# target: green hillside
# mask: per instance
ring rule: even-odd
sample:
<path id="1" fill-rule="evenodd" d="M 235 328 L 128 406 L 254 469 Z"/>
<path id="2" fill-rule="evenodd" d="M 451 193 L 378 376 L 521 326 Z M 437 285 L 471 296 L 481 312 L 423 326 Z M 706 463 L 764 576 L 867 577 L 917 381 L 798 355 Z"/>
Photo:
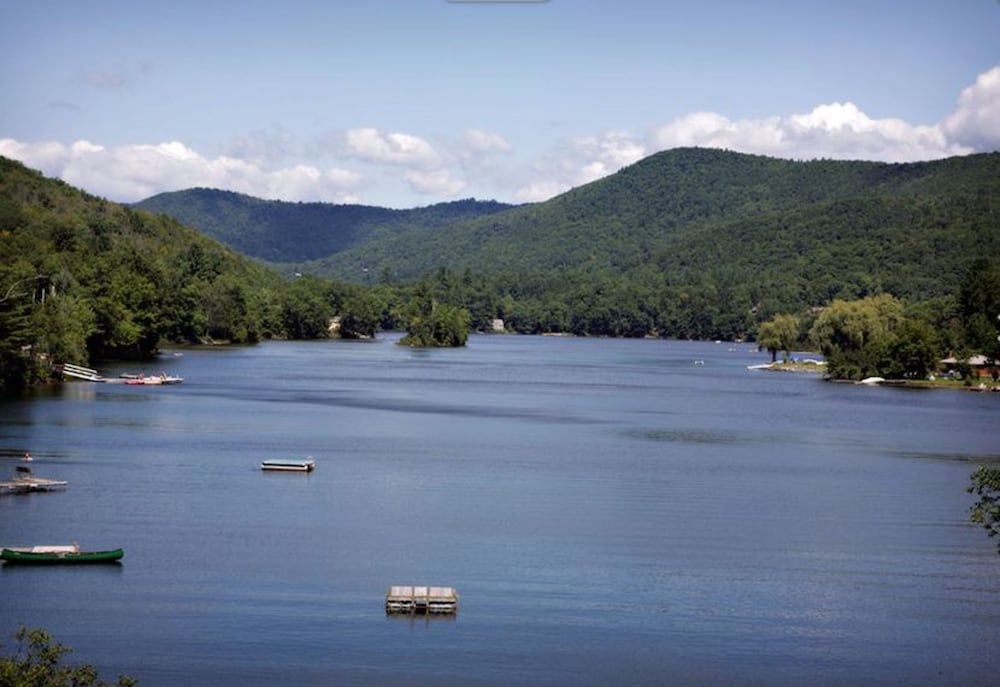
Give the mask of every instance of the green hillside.
<path id="1" fill-rule="evenodd" d="M 46 178 L 14 161 L 0 157 L 0 391 L 18 388 L 48 374 L 53 363 L 71 363 L 85 365 L 107 358 L 149 358 L 161 341 L 194 342 L 215 338 L 247 342 L 282 332 L 276 304 L 285 287 L 278 274 L 168 218 L 156 217 L 89 195 L 62 182 Z"/>
<path id="2" fill-rule="evenodd" d="M 545 202 L 433 231 L 420 231 L 363 244 L 312 263 L 308 268 L 347 279 L 358 279 L 358 265 L 367 265 L 370 274 L 387 270 L 399 278 L 411 278 L 442 266 L 492 273 L 574 270 L 603 271 L 620 274 L 646 266 L 656 267 L 673 283 L 720 268 L 742 279 L 765 272 L 827 282 L 826 275 L 850 283 L 863 273 L 878 283 L 901 288 L 901 293 L 927 295 L 942 290 L 925 281 L 956 276 L 964 251 L 979 244 L 981 250 L 997 252 L 1000 205 L 1000 153 L 913 164 L 831 161 L 796 162 L 706 149 L 675 149 L 652 156 L 614 174 Z M 829 284 L 810 286 L 807 300 L 828 298 Z"/>
<path id="3" fill-rule="evenodd" d="M 227 192 L 201 189 L 158 195 L 137 206 L 171 215 L 241 252 L 295 271 L 362 283 L 410 281 L 437 269 L 466 270 L 505 281 L 534 282 L 559 273 L 571 282 L 580 274 L 632 280 L 634 274 L 655 272 L 663 286 L 696 287 L 709 281 L 742 285 L 756 302 L 764 292 L 786 309 L 822 304 L 837 296 L 853 297 L 881 291 L 924 300 L 952 293 L 969 257 L 976 254 L 996 255 L 1000 246 L 1000 153 L 907 164 L 823 160 L 800 162 L 716 150 L 687 148 L 661 152 L 609 176 L 542 203 L 514 207 L 470 200 L 402 211 L 363 206 L 265 201 Z"/>
<path id="4" fill-rule="evenodd" d="M 360 284 L 405 283 L 432 274 L 437 297 L 470 310 L 474 327 L 484 328 L 497 316 L 517 331 L 619 336 L 655 335 L 694 338 L 736 338 L 752 336 L 758 324 L 777 313 L 800 313 L 838 298 L 847 300 L 885 293 L 935 314 L 934 326 L 945 328 L 964 274 L 974 258 L 1000 255 L 1000 153 L 983 154 L 910 164 L 823 160 L 793 161 L 707 149 L 688 148 L 665 151 L 543 203 L 510 207 L 466 207 L 468 219 L 456 219 L 467 201 L 411 211 L 301 204 L 276 204 L 218 192 L 194 191 L 183 194 L 201 214 L 184 220 L 198 226 L 215 225 L 214 235 L 236 247 L 261 239 L 269 248 L 247 252 L 260 256 L 309 258 L 282 265 L 287 271 L 326 276 Z M 283 219 L 254 234 L 264 223 L 228 220 L 229 209 L 214 215 L 197 197 L 238 198 L 242 206 L 270 208 Z M 326 212 L 356 212 L 368 219 L 350 224 L 350 240 L 320 238 L 315 218 Z M 426 217 L 390 226 L 387 217 Z M 443 213 L 449 221 L 427 221 L 426 213 Z"/>
<path id="5" fill-rule="evenodd" d="M 368 241 L 383 241 L 415 229 L 435 229 L 452 223 L 504 211 L 512 206 L 492 201 L 462 200 L 413 209 L 399 210 L 371 206 L 318 203 L 295 203 L 260 199 L 232 192 L 200 188 L 160 194 L 136 203 L 134 207 L 151 212 L 169 215 L 246 255 L 273 263 L 294 263 L 331 255 Z"/>

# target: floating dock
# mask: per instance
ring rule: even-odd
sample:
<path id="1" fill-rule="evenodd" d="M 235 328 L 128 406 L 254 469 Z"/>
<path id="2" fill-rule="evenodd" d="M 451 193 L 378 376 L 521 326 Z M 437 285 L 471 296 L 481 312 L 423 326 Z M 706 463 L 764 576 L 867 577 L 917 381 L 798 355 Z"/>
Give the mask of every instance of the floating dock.
<path id="1" fill-rule="evenodd" d="M 70 364 L 62 364 L 60 367 L 63 375 L 97 383 L 137 385 L 167 385 L 178 384 L 184 381 L 182 377 L 167 375 L 166 373 L 147 375 L 143 373 L 133 374 L 123 374 L 117 378 L 102 377 L 97 370 Z"/>
<path id="2" fill-rule="evenodd" d="M 387 614 L 453 614 L 457 612 L 458 602 L 458 593 L 453 587 L 424 586 L 390 586 L 386 593 L 385 607 Z"/>
<path id="3" fill-rule="evenodd" d="M 303 460 L 296 460 L 280 459 L 266 460 L 261 463 L 261 469 L 267 471 L 282 471 L 311 472 L 315 467 L 315 463 L 314 458 L 310 457 Z"/>
<path id="4" fill-rule="evenodd" d="M 13 480 L 5 481 L 0 481 L 0 495 L 29 493 L 34 492 L 43 492 L 63 489 L 69 484 L 65 481 L 53 480 L 37 477 L 30 475 L 18 475 Z"/>

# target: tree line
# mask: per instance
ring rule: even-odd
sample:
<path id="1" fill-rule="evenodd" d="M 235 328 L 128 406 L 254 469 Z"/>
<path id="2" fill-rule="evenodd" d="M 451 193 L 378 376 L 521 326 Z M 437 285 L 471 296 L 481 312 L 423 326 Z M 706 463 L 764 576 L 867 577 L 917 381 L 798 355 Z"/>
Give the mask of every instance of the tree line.
<path id="1" fill-rule="evenodd" d="M 798 316 L 786 313 L 777 314 L 759 326 L 757 344 L 771 352 L 773 361 L 778 352 L 802 348 L 819 351 L 826 357 L 828 374 L 835 379 L 859 380 L 868 377 L 882 377 L 888 379 L 925 379 L 937 371 L 941 359 L 948 355 L 964 362 L 973 355 L 985 356 L 996 382 L 1000 363 L 1000 264 L 986 258 L 976 258 L 970 265 L 954 297 L 908 304 L 887 293 L 849 301 L 835 299 L 829 306 Z M 959 362 L 956 367 L 966 377 L 972 375 L 968 365 Z"/>
<path id="2" fill-rule="evenodd" d="M 491 331 L 499 319 L 506 331 L 525 334 L 558 333 L 586 336 L 753 340 L 772 351 L 813 348 L 827 355 L 832 373 L 845 378 L 924 376 L 944 354 L 971 352 L 995 355 L 996 315 L 1000 313 L 1000 278 L 993 258 L 965 259 L 964 273 L 953 276 L 911 274 L 895 284 L 847 261 L 839 274 L 808 258 L 798 274 L 781 273 L 787 263 L 770 266 L 752 251 L 738 250 L 744 220 L 735 220 L 724 240 L 709 242 L 701 231 L 683 233 L 670 252 L 653 241 L 607 243 L 601 258 L 556 269 L 483 270 L 437 266 L 416 279 L 401 280 L 385 267 L 366 285 L 305 274 L 287 277 L 192 230 L 165 215 L 152 215 L 97 198 L 0 158 L 0 387 L 9 391 L 46 376 L 54 363 L 149 358 L 162 343 L 249 343 L 272 338 L 372 337 L 380 330 L 404 330 L 409 345 L 463 345 L 470 331 Z M 942 224 L 965 216 L 989 242 L 995 228 L 986 224 L 989 198 L 968 201 L 978 209 L 969 216 L 938 209 Z M 792 232 L 773 230 L 774 251 L 798 252 Z M 752 201 L 758 191 L 742 182 L 719 202 L 734 195 L 741 204 Z M 562 214 L 578 212 L 580 198 L 559 200 Z M 614 201 L 639 213 L 635 193 Z M 638 165 L 630 174 L 645 180 L 656 167 Z M 611 202 L 598 185 L 581 196 Z M 676 183 L 694 189 L 694 182 L 672 170 Z M 902 174 L 874 165 L 868 173 Z M 913 273 L 910 263 L 898 262 L 899 273 Z M 754 165 L 776 166 L 774 161 L 752 158 Z M 853 174 L 844 174 L 843 184 L 856 184 Z M 823 231 L 840 225 L 821 220 Z M 848 203 L 841 208 L 850 214 L 859 208 Z M 608 267 L 609 258 L 623 269 Z"/>
<path id="3" fill-rule="evenodd" d="M 237 253 L 163 215 L 152 215 L 97 198 L 61 182 L 45 178 L 13 161 L 0 158 L 0 393 L 16 390 L 51 376 L 59 364 L 92 365 L 104 359 L 150 359 L 162 343 L 252 343 L 271 338 L 308 339 L 330 336 L 332 323 L 339 323 L 339 334 L 346 338 L 372 337 L 378 329 L 413 329 L 408 343 L 415 345 L 463 345 L 468 333 L 468 317 L 462 310 L 428 300 L 418 287 L 380 285 L 373 288 L 309 276 L 287 280 L 270 268 Z M 429 322 L 433 325 L 429 337 L 423 332 Z"/>

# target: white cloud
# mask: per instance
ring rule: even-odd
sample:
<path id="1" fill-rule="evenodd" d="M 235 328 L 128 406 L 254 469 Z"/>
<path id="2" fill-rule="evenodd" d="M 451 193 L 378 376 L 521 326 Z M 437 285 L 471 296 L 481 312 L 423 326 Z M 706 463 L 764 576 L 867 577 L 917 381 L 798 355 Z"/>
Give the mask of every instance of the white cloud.
<path id="1" fill-rule="evenodd" d="M 282 127 L 276 125 L 268 129 L 258 129 L 231 139 L 223 149 L 223 155 L 247 160 L 259 166 L 273 167 L 284 163 L 291 155 L 293 151 L 293 143 L 291 134 Z"/>
<path id="2" fill-rule="evenodd" d="M 412 171 L 406 174 L 406 178 L 412 190 L 418 193 L 426 195 L 437 195 L 447 197 L 454 197 L 466 187 L 466 183 L 459 179 L 454 178 L 446 168 L 428 171 Z"/>
<path id="3" fill-rule="evenodd" d="M 690 146 L 721 148 L 793 159 L 830 158 L 843 159 L 861 159 L 900 162 L 933 159 L 972 152 L 968 147 L 949 140 L 940 126 L 918 126 L 894 118 L 872 119 L 851 102 L 819 105 L 808 113 L 758 119 L 731 120 L 717 113 L 699 112 L 680 117 L 656 129 L 650 137 L 652 146 L 657 149 Z"/>
<path id="4" fill-rule="evenodd" d="M 546 156 L 537 160 L 531 173 L 524 175 L 514 198 L 520 201 L 539 201 L 609 174 L 657 150 L 691 146 L 727 149 L 789 159 L 859 159 L 892 162 L 911 162 L 1000 149 L 1000 69 L 999 65 L 980 75 L 975 84 L 962 91 L 955 112 L 938 124 L 928 125 L 913 124 L 897 118 L 872 118 L 852 102 L 836 102 L 817 105 L 809 112 L 753 119 L 731 119 L 719 113 L 703 111 L 685 114 L 650 131 L 643 144 L 625 131 L 616 131 L 564 141 Z"/>
<path id="5" fill-rule="evenodd" d="M 520 186 L 515 193 L 515 199 L 524 203 L 544 200 L 569 189 L 598 179 L 613 173 L 645 156 L 646 150 L 644 145 L 636 141 L 625 131 L 611 131 L 595 136 L 578 137 L 562 143 L 555 156 L 539 162 L 536 166 L 538 176 L 548 177 L 540 180 L 534 180 Z"/>
<path id="6" fill-rule="evenodd" d="M 1000 149 L 1000 65 L 984 73 L 958 96 L 954 112 L 938 124 L 920 125 L 893 118 L 873 118 L 852 102 L 823 103 L 805 112 L 750 119 L 731 119 L 717 112 L 691 112 L 640 135 L 623 129 L 555 141 L 550 148 L 525 159 L 523 150 L 499 132 L 470 128 L 434 142 L 418 135 L 367 127 L 329 133 L 300 146 L 289 132 L 276 125 L 231 140 L 220 155 L 208 156 L 179 142 L 109 147 L 84 140 L 69 144 L 51 141 L 27 142 L 0 138 L 0 154 L 112 200 L 135 201 L 160 192 L 200 186 L 233 190 L 264 198 L 358 203 L 362 194 L 399 207 L 414 206 L 417 195 L 437 200 L 471 192 L 478 196 L 527 202 L 545 200 L 557 194 L 611 174 L 657 150 L 683 146 L 714 147 L 791 159 L 821 158 L 914 161 Z"/>
<path id="7" fill-rule="evenodd" d="M 307 164 L 269 170 L 247 161 L 225 156 L 207 158 L 178 142 L 108 148 L 85 141 L 78 141 L 68 146 L 54 142 L 24 143 L 9 139 L 0 139 L 0 153 L 95 194 L 122 202 L 134 202 L 161 192 L 201 186 L 232 190 L 259 197 L 289 200 L 316 200 L 334 202 L 352 202 L 355 197 L 351 192 L 363 181 L 357 172 L 338 168 L 321 170 Z"/>
<path id="8" fill-rule="evenodd" d="M 56 142 L 23 143 L 9 138 L 0 139 L 0 155 L 21 161 L 28 166 L 41 171 L 47 175 L 59 177 L 62 168 L 69 156 L 70 152 L 63 144 Z"/>
<path id="9" fill-rule="evenodd" d="M 469 129 L 464 133 L 462 141 L 465 146 L 470 152 L 475 153 L 509 152 L 512 148 L 508 141 L 498 134 L 477 129 Z"/>
<path id="10" fill-rule="evenodd" d="M 538 202 L 547 200 L 569 189 L 565 182 L 553 180 L 537 180 L 529 183 L 518 189 L 515 196 L 516 202 Z"/>
<path id="11" fill-rule="evenodd" d="M 436 168 L 441 164 L 441 158 L 431 145 L 422 138 L 408 134 L 396 132 L 385 133 L 374 128 L 363 128 L 346 131 L 346 145 L 348 154 L 371 162 L 428 168 Z"/>
<path id="12" fill-rule="evenodd" d="M 963 90 L 959 98 L 958 107 L 944 122 L 943 127 L 950 139 L 978 150 L 1000 150 L 1000 65 L 978 76 L 975 84 Z"/>

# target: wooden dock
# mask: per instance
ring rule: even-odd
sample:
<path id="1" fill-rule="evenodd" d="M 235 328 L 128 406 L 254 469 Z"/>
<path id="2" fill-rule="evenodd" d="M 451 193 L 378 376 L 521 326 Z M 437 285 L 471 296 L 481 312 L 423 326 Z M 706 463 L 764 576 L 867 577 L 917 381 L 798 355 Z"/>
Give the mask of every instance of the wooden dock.
<path id="1" fill-rule="evenodd" d="M 458 593 L 453 587 L 422 586 L 390 586 L 386 593 L 385 607 L 387 614 L 453 614 L 457 612 L 458 602 Z"/>

